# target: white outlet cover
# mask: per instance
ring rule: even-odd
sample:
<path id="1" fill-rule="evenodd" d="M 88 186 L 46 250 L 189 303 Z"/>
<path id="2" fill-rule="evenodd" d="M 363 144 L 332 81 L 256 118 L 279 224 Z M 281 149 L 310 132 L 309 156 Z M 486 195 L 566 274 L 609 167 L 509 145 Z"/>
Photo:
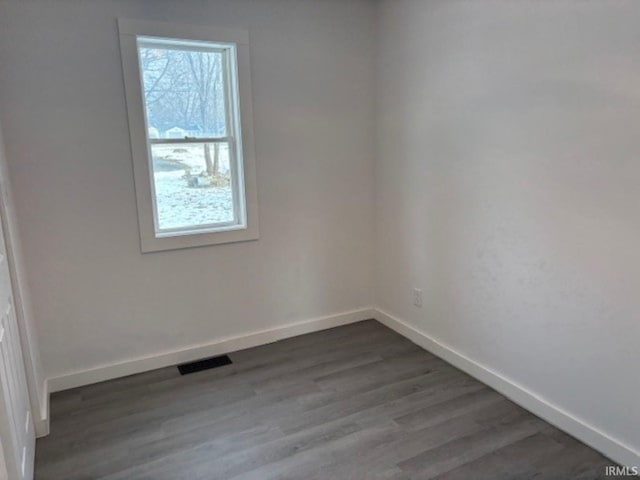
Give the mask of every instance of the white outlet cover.
<path id="1" fill-rule="evenodd" d="M 422 296 L 422 290 L 417 288 L 413 290 L 413 302 L 414 306 L 418 307 L 422 307 L 423 303 Z"/>

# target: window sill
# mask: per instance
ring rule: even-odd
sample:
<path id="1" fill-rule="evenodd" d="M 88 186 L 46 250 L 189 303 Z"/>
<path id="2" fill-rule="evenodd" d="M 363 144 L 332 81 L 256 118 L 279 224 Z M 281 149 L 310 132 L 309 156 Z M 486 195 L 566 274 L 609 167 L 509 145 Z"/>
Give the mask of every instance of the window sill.
<path id="1" fill-rule="evenodd" d="M 146 238 L 141 238 L 141 249 L 143 253 L 148 253 L 189 248 L 259 240 L 259 234 L 258 229 L 255 225 L 250 228 L 238 228 L 213 232 L 204 232 L 198 233 L 188 232 L 160 237 L 150 236 Z"/>

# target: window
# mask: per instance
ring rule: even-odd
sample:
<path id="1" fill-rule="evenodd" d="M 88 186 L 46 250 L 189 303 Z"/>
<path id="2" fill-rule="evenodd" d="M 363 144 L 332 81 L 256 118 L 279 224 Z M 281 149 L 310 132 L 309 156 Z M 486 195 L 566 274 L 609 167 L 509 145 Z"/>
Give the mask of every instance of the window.
<path id="1" fill-rule="evenodd" d="M 258 233 L 248 51 L 248 35 L 245 31 L 125 20 L 119 19 L 119 25 L 124 77 L 133 159 L 141 243 L 144 252 L 258 239 Z"/>

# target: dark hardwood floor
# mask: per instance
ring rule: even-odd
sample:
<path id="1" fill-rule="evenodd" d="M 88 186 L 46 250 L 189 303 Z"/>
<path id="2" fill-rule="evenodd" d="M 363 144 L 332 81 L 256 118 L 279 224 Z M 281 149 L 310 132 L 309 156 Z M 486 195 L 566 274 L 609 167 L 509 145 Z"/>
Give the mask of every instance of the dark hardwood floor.
<path id="1" fill-rule="evenodd" d="M 370 320 L 229 354 L 234 364 L 182 377 L 173 367 L 53 394 L 51 401 L 51 435 L 37 441 L 36 480 L 206 480 L 331 479 L 345 480 L 384 479 L 605 479 L 604 467 L 613 463 L 598 453 L 522 409 L 494 391 L 378 323 Z"/>

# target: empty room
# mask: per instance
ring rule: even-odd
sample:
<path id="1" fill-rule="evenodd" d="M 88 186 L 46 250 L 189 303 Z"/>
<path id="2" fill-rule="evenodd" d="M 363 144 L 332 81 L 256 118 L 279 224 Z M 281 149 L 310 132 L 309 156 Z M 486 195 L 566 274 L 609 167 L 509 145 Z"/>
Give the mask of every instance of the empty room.
<path id="1" fill-rule="evenodd" d="M 638 478 L 640 471 L 640 2 L 633 0 L 0 0 L 0 480 L 552 480 Z"/>

